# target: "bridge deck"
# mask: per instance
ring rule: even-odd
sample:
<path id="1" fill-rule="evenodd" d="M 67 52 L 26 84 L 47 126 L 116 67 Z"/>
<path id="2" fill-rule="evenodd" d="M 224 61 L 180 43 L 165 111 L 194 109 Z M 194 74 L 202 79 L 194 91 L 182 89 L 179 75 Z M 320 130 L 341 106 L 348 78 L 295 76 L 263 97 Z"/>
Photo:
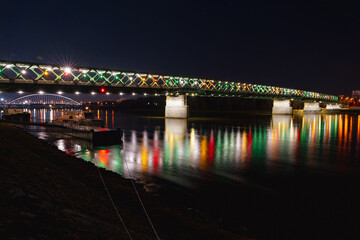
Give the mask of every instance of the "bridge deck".
<path id="1" fill-rule="evenodd" d="M 308 101 L 337 102 L 339 97 L 331 95 L 309 91 L 272 86 L 253 84 L 248 83 L 213 80 L 201 78 L 173 76 L 169 75 L 145 73 L 140 73 L 128 71 L 96 68 L 88 67 L 67 67 L 51 64 L 22 62 L 0 61 L 0 91 L 17 91 L 20 88 L 33 92 L 43 89 L 52 92 L 61 91 L 73 93 L 75 89 L 87 93 L 93 91 L 97 91 L 101 87 L 107 87 L 107 92 L 118 93 L 121 91 L 125 93 L 138 92 L 158 95 L 173 94 L 185 94 L 190 95 L 222 97 L 227 96 L 234 96 L 248 98 L 287 99 L 294 99 Z"/>

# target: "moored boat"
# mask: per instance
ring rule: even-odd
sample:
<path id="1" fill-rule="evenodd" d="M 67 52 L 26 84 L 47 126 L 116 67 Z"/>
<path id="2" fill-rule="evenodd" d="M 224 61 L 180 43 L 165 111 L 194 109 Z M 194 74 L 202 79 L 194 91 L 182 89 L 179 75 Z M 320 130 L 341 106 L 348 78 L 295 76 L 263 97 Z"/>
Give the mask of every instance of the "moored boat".
<path id="1" fill-rule="evenodd" d="M 93 113 L 92 112 L 76 111 L 68 111 L 64 112 L 64 115 L 57 117 L 53 122 L 54 124 L 61 125 L 66 125 L 71 126 L 69 125 L 77 126 L 75 125 L 82 126 L 90 128 L 88 127 L 97 127 L 104 128 L 105 124 L 103 120 L 95 117 Z"/>
<path id="2" fill-rule="evenodd" d="M 93 113 L 89 112 L 79 111 L 66 111 L 63 116 L 58 117 L 51 123 L 62 126 L 68 129 L 65 134 L 69 135 L 73 137 L 87 140 L 92 141 L 94 146 L 109 145 L 117 144 L 121 143 L 122 139 L 122 130 L 118 129 L 111 129 L 105 128 L 105 124 L 103 120 L 95 117 Z"/>

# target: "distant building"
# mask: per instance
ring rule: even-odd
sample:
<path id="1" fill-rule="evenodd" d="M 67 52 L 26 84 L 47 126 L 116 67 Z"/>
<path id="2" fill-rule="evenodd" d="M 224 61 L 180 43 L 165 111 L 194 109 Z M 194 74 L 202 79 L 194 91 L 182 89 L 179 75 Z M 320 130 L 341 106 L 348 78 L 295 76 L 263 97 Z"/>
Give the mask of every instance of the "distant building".
<path id="1" fill-rule="evenodd" d="M 360 99 L 360 90 L 353 90 L 352 93 L 352 98 L 356 99 Z"/>

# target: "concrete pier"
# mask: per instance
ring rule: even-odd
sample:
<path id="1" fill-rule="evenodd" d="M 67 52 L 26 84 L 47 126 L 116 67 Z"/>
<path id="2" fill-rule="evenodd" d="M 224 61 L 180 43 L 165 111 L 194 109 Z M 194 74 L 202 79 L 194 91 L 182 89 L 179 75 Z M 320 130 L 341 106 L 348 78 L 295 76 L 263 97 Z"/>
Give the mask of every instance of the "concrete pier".
<path id="1" fill-rule="evenodd" d="M 188 118 L 188 111 L 187 100 L 185 95 L 179 95 L 177 96 L 167 96 L 166 100 L 165 115 L 166 118 L 179 118 L 184 119 Z"/>
<path id="2" fill-rule="evenodd" d="M 272 114 L 292 114 L 292 107 L 290 105 L 290 100 L 274 100 L 273 103 Z"/>
<path id="3" fill-rule="evenodd" d="M 305 102 L 304 105 L 304 110 L 303 108 L 304 113 L 317 113 L 321 111 L 321 108 L 318 102 Z"/>

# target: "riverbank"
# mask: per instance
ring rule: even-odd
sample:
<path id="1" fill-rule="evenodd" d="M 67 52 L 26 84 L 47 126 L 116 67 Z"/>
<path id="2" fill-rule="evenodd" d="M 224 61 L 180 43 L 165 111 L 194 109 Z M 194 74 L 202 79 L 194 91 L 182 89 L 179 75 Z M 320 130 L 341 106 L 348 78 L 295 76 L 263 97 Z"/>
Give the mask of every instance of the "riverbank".
<path id="1" fill-rule="evenodd" d="M 0 123 L 0 172 L 2 180 L 0 182 L 1 195 L 0 202 L 0 239 L 130 239 L 127 234 L 109 199 L 97 169 L 93 164 L 78 159 L 62 152 L 20 129 Z M 164 198 L 146 193 L 141 185 L 137 185 L 139 193 L 161 239 L 245 239 L 231 232 L 219 228 L 202 217 L 194 214 L 189 214 L 189 210 L 170 201 L 171 197 Z M 131 181 L 124 179 L 112 172 L 100 169 L 101 174 L 120 214 L 133 239 L 156 239 L 151 227 L 143 211 L 132 186 Z"/>

